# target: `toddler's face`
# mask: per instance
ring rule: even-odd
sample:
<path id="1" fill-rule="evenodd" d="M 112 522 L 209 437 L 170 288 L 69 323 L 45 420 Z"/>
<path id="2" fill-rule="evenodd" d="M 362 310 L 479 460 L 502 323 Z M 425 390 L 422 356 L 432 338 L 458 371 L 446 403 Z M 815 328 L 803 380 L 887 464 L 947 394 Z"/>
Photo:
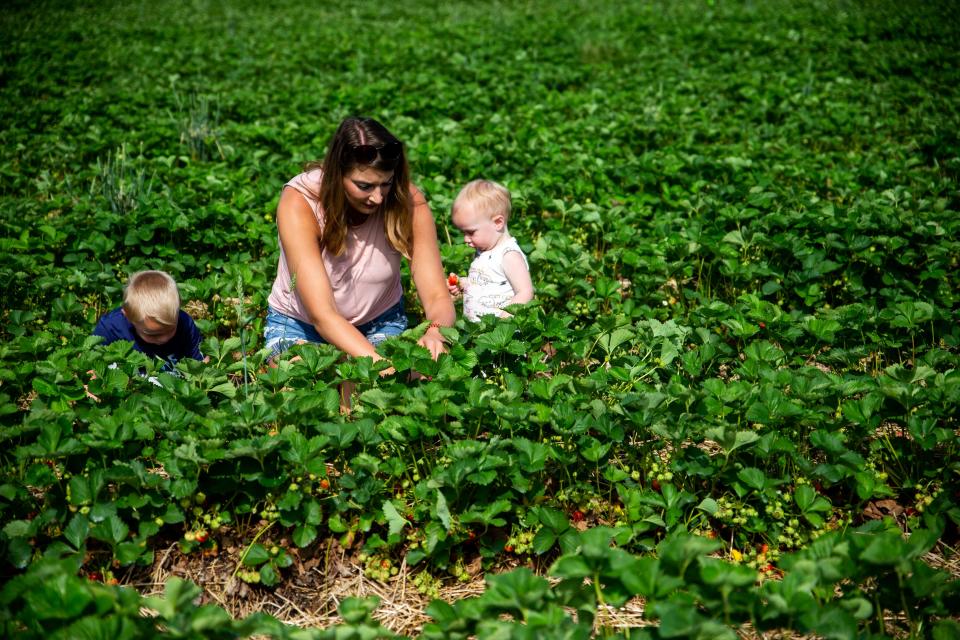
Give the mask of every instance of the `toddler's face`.
<path id="1" fill-rule="evenodd" d="M 140 322 L 130 321 L 139 337 L 145 342 L 149 344 L 160 345 L 165 344 L 174 338 L 177 329 L 176 325 L 171 328 L 160 324 L 149 318 L 145 318 Z"/>
<path id="2" fill-rule="evenodd" d="M 490 217 L 479 212 L 469 204 L 458 206 L 452 217 L 453 224 L 464 233 L 464 238 L 467 245 L 481 251 L 486 251 L 494 247 L 500 239 L 503 228 L 503 216 Z"/>

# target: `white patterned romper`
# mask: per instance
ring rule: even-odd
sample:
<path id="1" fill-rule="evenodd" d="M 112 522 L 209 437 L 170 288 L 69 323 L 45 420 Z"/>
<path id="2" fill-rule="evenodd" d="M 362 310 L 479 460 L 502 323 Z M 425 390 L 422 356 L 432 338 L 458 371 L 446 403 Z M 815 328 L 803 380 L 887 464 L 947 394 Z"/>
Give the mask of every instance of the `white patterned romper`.
<path id="1" fill-rule="evenodd" d="M 464 291 L 463 304 L 464 314 L 470 321 L 479 321 L 480 316 L 496 313 L 506 305 L 515 293 L 506 276 L 503 267 L 503 257 L 508 252 L 515 251 L 521 254 L 529 269 L 527 259 L 517 242 L 512 236 L 507 236 L 500 241 L 496 247 L 487 251 L 479 251 L 470 266 L 467 285 Z"/>

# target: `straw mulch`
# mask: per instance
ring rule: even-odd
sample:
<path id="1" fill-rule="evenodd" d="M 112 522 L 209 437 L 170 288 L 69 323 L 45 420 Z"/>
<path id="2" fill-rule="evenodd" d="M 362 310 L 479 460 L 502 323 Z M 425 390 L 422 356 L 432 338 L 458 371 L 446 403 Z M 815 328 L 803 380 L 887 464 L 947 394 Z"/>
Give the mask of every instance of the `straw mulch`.
<path id="1" fill-rule="evenodd" d="M 288 624 L 303 627 L 326 627 L 342 622 L 337 612 L 338 605 L 346 598 L 376 596 L 381 600 L 373 617 L 391 632 L 415 638 L 430 619 L 424 612 L 431 599 L 418 591 L 410 579 L 417 570 L 401 563 L 398 574 L 387 583 L 365 577 L 355 551 L 344 549 L 332 539 L 303 550 L 287 547 L 294 560 L 294 564 L 284 570 L 282 582 L 273 588 L 247 584 L 233 575 L 244 549 L 230 546 L 228 537 L 223 549 L 215 556 L 196 553 L 184 555 L 175 542 L 157 552 L 153 567 L 126 575 L 123 582 L 138 589 L 143 595 L 161 595 L 167 580 L 177 577 L 193 581 L 203 589 L 201 604 L 217 604 L 236 618 L 242 618 L 256 612 L 265 612 Z M 643 600 L 635 599 L 619 609 L 606 608 L 598 613 L 597 625 L 616 628 L 644 626 L 651 622 L 643 620 Z M 441 586 L 440 597 L 450 602 L 482 594 L 486 586 L 479 562 L 473 562 L 471 579 L 466 583 L 449 577 Z M 508 571 L 518 565 L 517 561 L 496 567 L 496 571 Z M 548 567 L 538 562 L 530 568 L 541 575 Z"/>
<path id="2" fill-rule="evenodd" d="M 416 638 L 430 618 L 424 612 L 431 599 L 416 590 L 410 578 L 417 571 L 401 563 L 398 574 L 386 583 L 363 576 L 363 566 L 356 560 L 357 550 L 343 549 L 334 538 L 298 550 L 285 540 L 280 540 L 294 559 L 294 564 L 282 571 L 282 582 L 273 588 L 247 584 L 234 575 L 243 551 L 242 546 L 234 543 L 228 533 L 223 539 L 223 546 L 217 555 L 194 553 L 185 556 L 175 543 L 157 552 L 153 567 L 128 574 L 121 581 L 147 595 L 162 595 L 165 582 L 174 576 L 196 582 L 203 590 L 201 604 L 216 604 L 238 619 L 257 612 L 265 612 L 288 624 L 303 627 L 326 627 L 342 622 L 337 612 L 338 605 L 348 597 L 378 596 L 381 603 L 373 616 L 384 626 L 396 634 Z M 620 629 L 655 624 L 644 618 L 644 603 L 637 597 L 618 609 L 607 607 L 598 612 L 597 628 Z M 449 602 L 481 594 L 486 586 L 478 562 L 474 562 L 470 582 L 463 582 L 450 578 L 441 586 L 440 597 Z M 924 558 L 931 565 L 960 578 L 960 558 L 950 549 L 939 549 Z M 787 631 L 758 632 L 745 624 L 737 634 L 747 640 L 805 640 L 815 636 L 805 636 Z M 906 637 L 909 631 L 901 618 L 888 616 L 888 632 L 893 637 Z M 544 574 L 548 566 L 541 562 L 530 566 L 537 574 Z M 519 564 L 515 562 L 496 567 L 495 571 L 508 571 Z"/>

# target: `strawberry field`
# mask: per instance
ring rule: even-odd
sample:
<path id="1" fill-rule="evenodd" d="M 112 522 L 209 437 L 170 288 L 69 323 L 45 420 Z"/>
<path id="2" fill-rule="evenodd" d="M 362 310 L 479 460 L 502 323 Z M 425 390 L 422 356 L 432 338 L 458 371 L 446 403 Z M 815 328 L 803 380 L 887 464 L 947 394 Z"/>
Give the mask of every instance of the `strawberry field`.
<path id="1" fill-rule="evenodd" d="M 157 0 L 153 2 L 9 2 L 0 16 L 0 576 L 0 636 L 30 638 L 515 638 L 960 637 L 960 505 L 960 20 L 952 2 L 906 0 L 533 2 L 273 3 Z M 473 255 L 449 220 L 450 204 L 463 183 L 480 176 L 504 183 L 515 196 L 510 227 L 529 257 L 537 299 L 512 317 L 444 329 L 450 351 L 436 362 L 416 343 L 426 324 L 405 276 L 411 330 L 380 347 L 388 362 L 341 358 L 333 347 L 299 347 L 269 368 L 261 331 L 279 252 L 274 216 L 281 187 L 305 162 L 320 158 L 339 120 L 353 114 L 377 117 L 407 145 L 413 176 L 435 212 L 445 270 L 464 273 Z M 169 271 L 203 334 L 209 362 L 183 361 L 174 377 L 121 342 L 105 346 L 90 335 L 98 316 L 120 305 L 125 278 L 141 268 Z M 384 615 L 376 598 L 300 599 L 298 607 L 328 622 L 308 625 L 277 613 L 294 592 L 349 579 L 424 598 L 414 626 Z M 349 380 L 358 386 L 350 414 L 340 413 L 338 387 Z M 446 597 L 454 584 L 486 584 L 472 596 Z M 231 606 L 242 594 L 258 612 Z M 629 623 L 617 622 L 624 609 L 641 612 Z"/>

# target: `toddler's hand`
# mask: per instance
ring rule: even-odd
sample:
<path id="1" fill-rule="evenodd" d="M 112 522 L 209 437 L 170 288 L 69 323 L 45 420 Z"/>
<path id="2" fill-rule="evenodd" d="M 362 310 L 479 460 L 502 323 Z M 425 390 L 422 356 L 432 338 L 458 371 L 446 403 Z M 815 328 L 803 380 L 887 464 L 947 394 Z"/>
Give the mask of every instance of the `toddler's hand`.
<path id="1" fill-rule="evenodd" d="M 462 292 L 461 288 L 459 284 L 459 279 L 457 275 L 453 273 L 450 273 L 447 280 L 448 288 L 449 293 L 454 297 L 458 297 Z"/>

